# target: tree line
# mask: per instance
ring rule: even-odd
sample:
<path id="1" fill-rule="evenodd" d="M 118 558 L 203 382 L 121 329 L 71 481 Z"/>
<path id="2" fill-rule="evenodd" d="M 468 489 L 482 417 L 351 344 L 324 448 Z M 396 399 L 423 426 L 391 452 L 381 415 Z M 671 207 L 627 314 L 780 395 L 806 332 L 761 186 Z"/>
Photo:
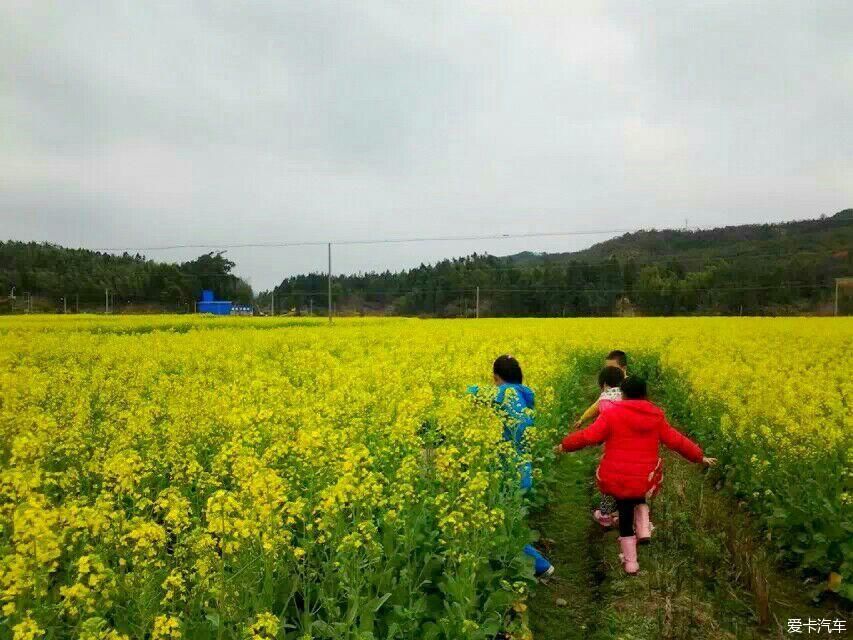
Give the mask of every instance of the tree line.
<path id="1" fill-rule="evenodd" d="M 508 316 L 609 316 L 613 315 L 766 314 L 780 315 L 822 312 L 832 309 L 835 278 L 853 275 L 850 249 L 853 244 L 853 210 L 849 209 L 830 217 L 778 224 L 734 226 L 702 231 L 675 230 L 641 231 L 606 241 L 579 252 L 562 254 L 536 254 L 528 252 L 502 258 L 480 253 L 405 270 L 336 275 L 332 283 L 334 307 L 337 314 L 415 315 L 437 317 Z M 156 262 L 138 254 L 112 254 L 34 242 L 0 241 L 0 313 L 22 311 L 26 297 L 35 298 L 34 310 L 53 311 L 80 306 L 80 311 L 104 309 L 106 290 L 115 310 L 191 311 L 202 289 L 213 289 L 215 297 L 270 310 L 273 292 L 265 291 L 254 297 L 251 287 L 233 272 L 235 265 L 220 252 L 210 252 L 183 263 Z M 328 305 L 326 273 L 311 273 L 286 277 L 274 289 L 277 313 L 326 313 Z M 850 291 L 842 298 L 840 311 L 850 313 Z"/>
<path id="2" fill-rule="evenodd" d="M 441 316 L 445 318 L 476 315 L 478 287 L 480 316 L 576 316 L 649 315 L 778 315 L 812 313 L 832 308 L 835 278 L 853 274 L 850 251 L 853 240 L 852 209 L 828 218 L 790 223 L 731 227 L 706 231 L 645 231 L 626 235 L 575 254 L 522 254 L 506 257 L 474 254 L 398 272 L 373 272 L 333 277 L 333 298 L 337 313 Z M 274 289 L 278 307 L 302 314 L 310 308 L 323 313 L 327 307 L 327 277 L 322 272 L 287 277 Z M 259 298 L 268 306 L 270 294 L 264 291 Z"/>
<path id="3" fill-rule="evenodd" d="M 107 290 L 115 307 L 136 306 L 152 307 L 157 310 L 191 310 L 202 289 L 213 289 L 217 298 L 248 304 L 254 299 L 251 287 L 232 272 L 235 265 L 220 252 L 206 253 L 193 260 L 180 263 L 155 262 L 139 254 L 124 254 L 118 255 L 81 249 L 71 249 L 48 243 L 0 241 L 0 311 L 21 310 L 24 299 L 32 295 L 40 310 L 54 310 L 65 298 L 84 310 L 103 309 Z"/>

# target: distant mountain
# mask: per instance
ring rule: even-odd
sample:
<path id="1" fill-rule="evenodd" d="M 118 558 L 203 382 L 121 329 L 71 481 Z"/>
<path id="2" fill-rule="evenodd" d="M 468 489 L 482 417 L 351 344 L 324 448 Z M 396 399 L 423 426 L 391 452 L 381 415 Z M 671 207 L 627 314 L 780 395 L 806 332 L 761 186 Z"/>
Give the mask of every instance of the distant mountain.
<path id="1" fill-rule="evenodd" d="M 850 248 L 853 229 L 847 222 L 853 221 L 853 209 L 845 209 L 830 217 L 773 224 L 729 226 L 705 230 L 647 230 L 626 234 L 594 245 L 581 251 L 552 254 L 540 254 L 524 252 L 507 257 L 513 262 L 527 264 L 545 261 L 561 261 L 608 258 L 612 256 L 622 260 L 631 258 L 642 259 L 657 258 L 663 255 L 698 259 L 702 257 L 715 257 L 772 252 L 787 253 L 805 251 L 844 250 Z"/>
<path id="2" fill-rule="evenodd" d="M 217 253 L 208 253 L 194 260 L 178 264 L 151 261 L 138 254 L 117 255 L 81 249 L 71 249 L 48 243 L 0 241 L 0 313 L 20 312 L 32 305 L 33 311 L 88 310 L 104 310 L 108 291 L 113 310 L 160 311 L 192 310 L 202 288 L 213 289 L 219 298 L 251 303 L 253 295 L 250 286 L 231 272 L 235 264 Z"/>
<path id="3" fill-rule="evenodd" d="M 338 312 L 399 314 L 455 317 L 475 315 L 478 286 L 481 314 L 494 316 L 655 315 L 694 314 L 811 314 L 831 311 L 835 277 L 853 275 L 853 209 L 846 209 L 828 217 L 784 223 L 731 226 L 707 230 L 649 230 L 626 234 L 575 252 L 545 254 L 528 252 L 502 257 L 476 254 L 400 272 L 368 273 L 335 278 L 333 297 Z M 326 309 L 326 276 L 318 273 L 287 278 L 275 289 L 276 301 L 300 314 L 308 308 Z"/>

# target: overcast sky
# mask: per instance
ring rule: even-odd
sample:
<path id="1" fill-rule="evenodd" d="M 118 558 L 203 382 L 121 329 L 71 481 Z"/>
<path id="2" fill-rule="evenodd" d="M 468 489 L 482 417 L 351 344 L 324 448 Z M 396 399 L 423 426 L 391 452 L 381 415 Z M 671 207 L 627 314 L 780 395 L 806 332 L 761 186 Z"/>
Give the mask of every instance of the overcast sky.
<path id="1" fill-rule="evenodd" d="M 263 1 L 138 2 L 3 0 L 0 9 L 0 237 L 94 248 L 406 237 L 648 227 L 698 226 L 807 218 L 853 206 L 853 3 L 847 0 L 787 1 L 486 2 Z M 571 250 L 603 238 L 584 237 L 343 247 L 335 249 L 335 271 L 398 267 L 474 251 Z M 325 268 L 325 247 L 228 251 L 256 289 L 266 288 L 285 274 Z M 157 259 L 188 259 L 201 251 L 146 252 Z"/>

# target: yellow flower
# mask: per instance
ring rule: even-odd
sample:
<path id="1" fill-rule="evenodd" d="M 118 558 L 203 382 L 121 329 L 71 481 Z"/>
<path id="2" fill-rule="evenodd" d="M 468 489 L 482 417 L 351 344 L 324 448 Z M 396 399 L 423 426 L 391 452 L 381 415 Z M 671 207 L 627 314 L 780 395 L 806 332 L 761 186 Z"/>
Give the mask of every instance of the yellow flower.
<path id="1" fill-rule="evenodd" d="M 178 640 L 182 637 L 181 628 L 181 623 L 180 619 L 172 616 L 160 615 L 154 618 L 151 640 Z"/>
<path id="2" fill-rule="evenodd" d="M 164 591 L 164 595 L 161 602 L 165 605 L 183 600 L 186 594 L 186 583 L 182 574 L 178 571 L 173 570 L 162 583 L 161 587 Z"/>
<path id="3" fill-rule="evenodd" d="M 13 640 L 36 640 L 43 637 L 44 631 L 36 622 L 29 617 L 27 617 L 13 627 Z"/>
<path id="4" fill-rule="evenodd" d="M 248 640 L 267 640 L 276 638 L 280 627 L 280 620 L 273 614 L 268 612 L 264 612 L 257 615 L 254 622 L 247 627 L 244 631 L 244 637 Z"/>

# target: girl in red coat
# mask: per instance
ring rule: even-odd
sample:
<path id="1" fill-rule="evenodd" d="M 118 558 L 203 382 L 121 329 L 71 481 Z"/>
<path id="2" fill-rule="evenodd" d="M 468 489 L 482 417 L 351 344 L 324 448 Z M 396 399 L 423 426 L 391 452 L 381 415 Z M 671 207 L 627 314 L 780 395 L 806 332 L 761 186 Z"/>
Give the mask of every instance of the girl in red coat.
<path id="1" fill-rule="evenodd" d="M 558 452 L 576 451 L 585 447 L 604 443 L 604 454 L 596 473 L 598 485 L 602 493 L 615 496 L 619 518 L 619 540 L 624 571 L 634 575 L 639 569 L 637 558 L 637 542 L 648 542 L 651 532 L 647 500 L 657 493 L 663 477 L 659 447 L 661 443 L 694 463 L 716 464 L 715 458 L 706 458 L 699 446 L 668 424 L 662 410 L 647 400 L 647 384 L 640 378 L 632 376 L 625 379 L 621 386 L 623 397 L 622 402 L 614 403 L 587 428 L 568 435 L 557 448 Z"/>

